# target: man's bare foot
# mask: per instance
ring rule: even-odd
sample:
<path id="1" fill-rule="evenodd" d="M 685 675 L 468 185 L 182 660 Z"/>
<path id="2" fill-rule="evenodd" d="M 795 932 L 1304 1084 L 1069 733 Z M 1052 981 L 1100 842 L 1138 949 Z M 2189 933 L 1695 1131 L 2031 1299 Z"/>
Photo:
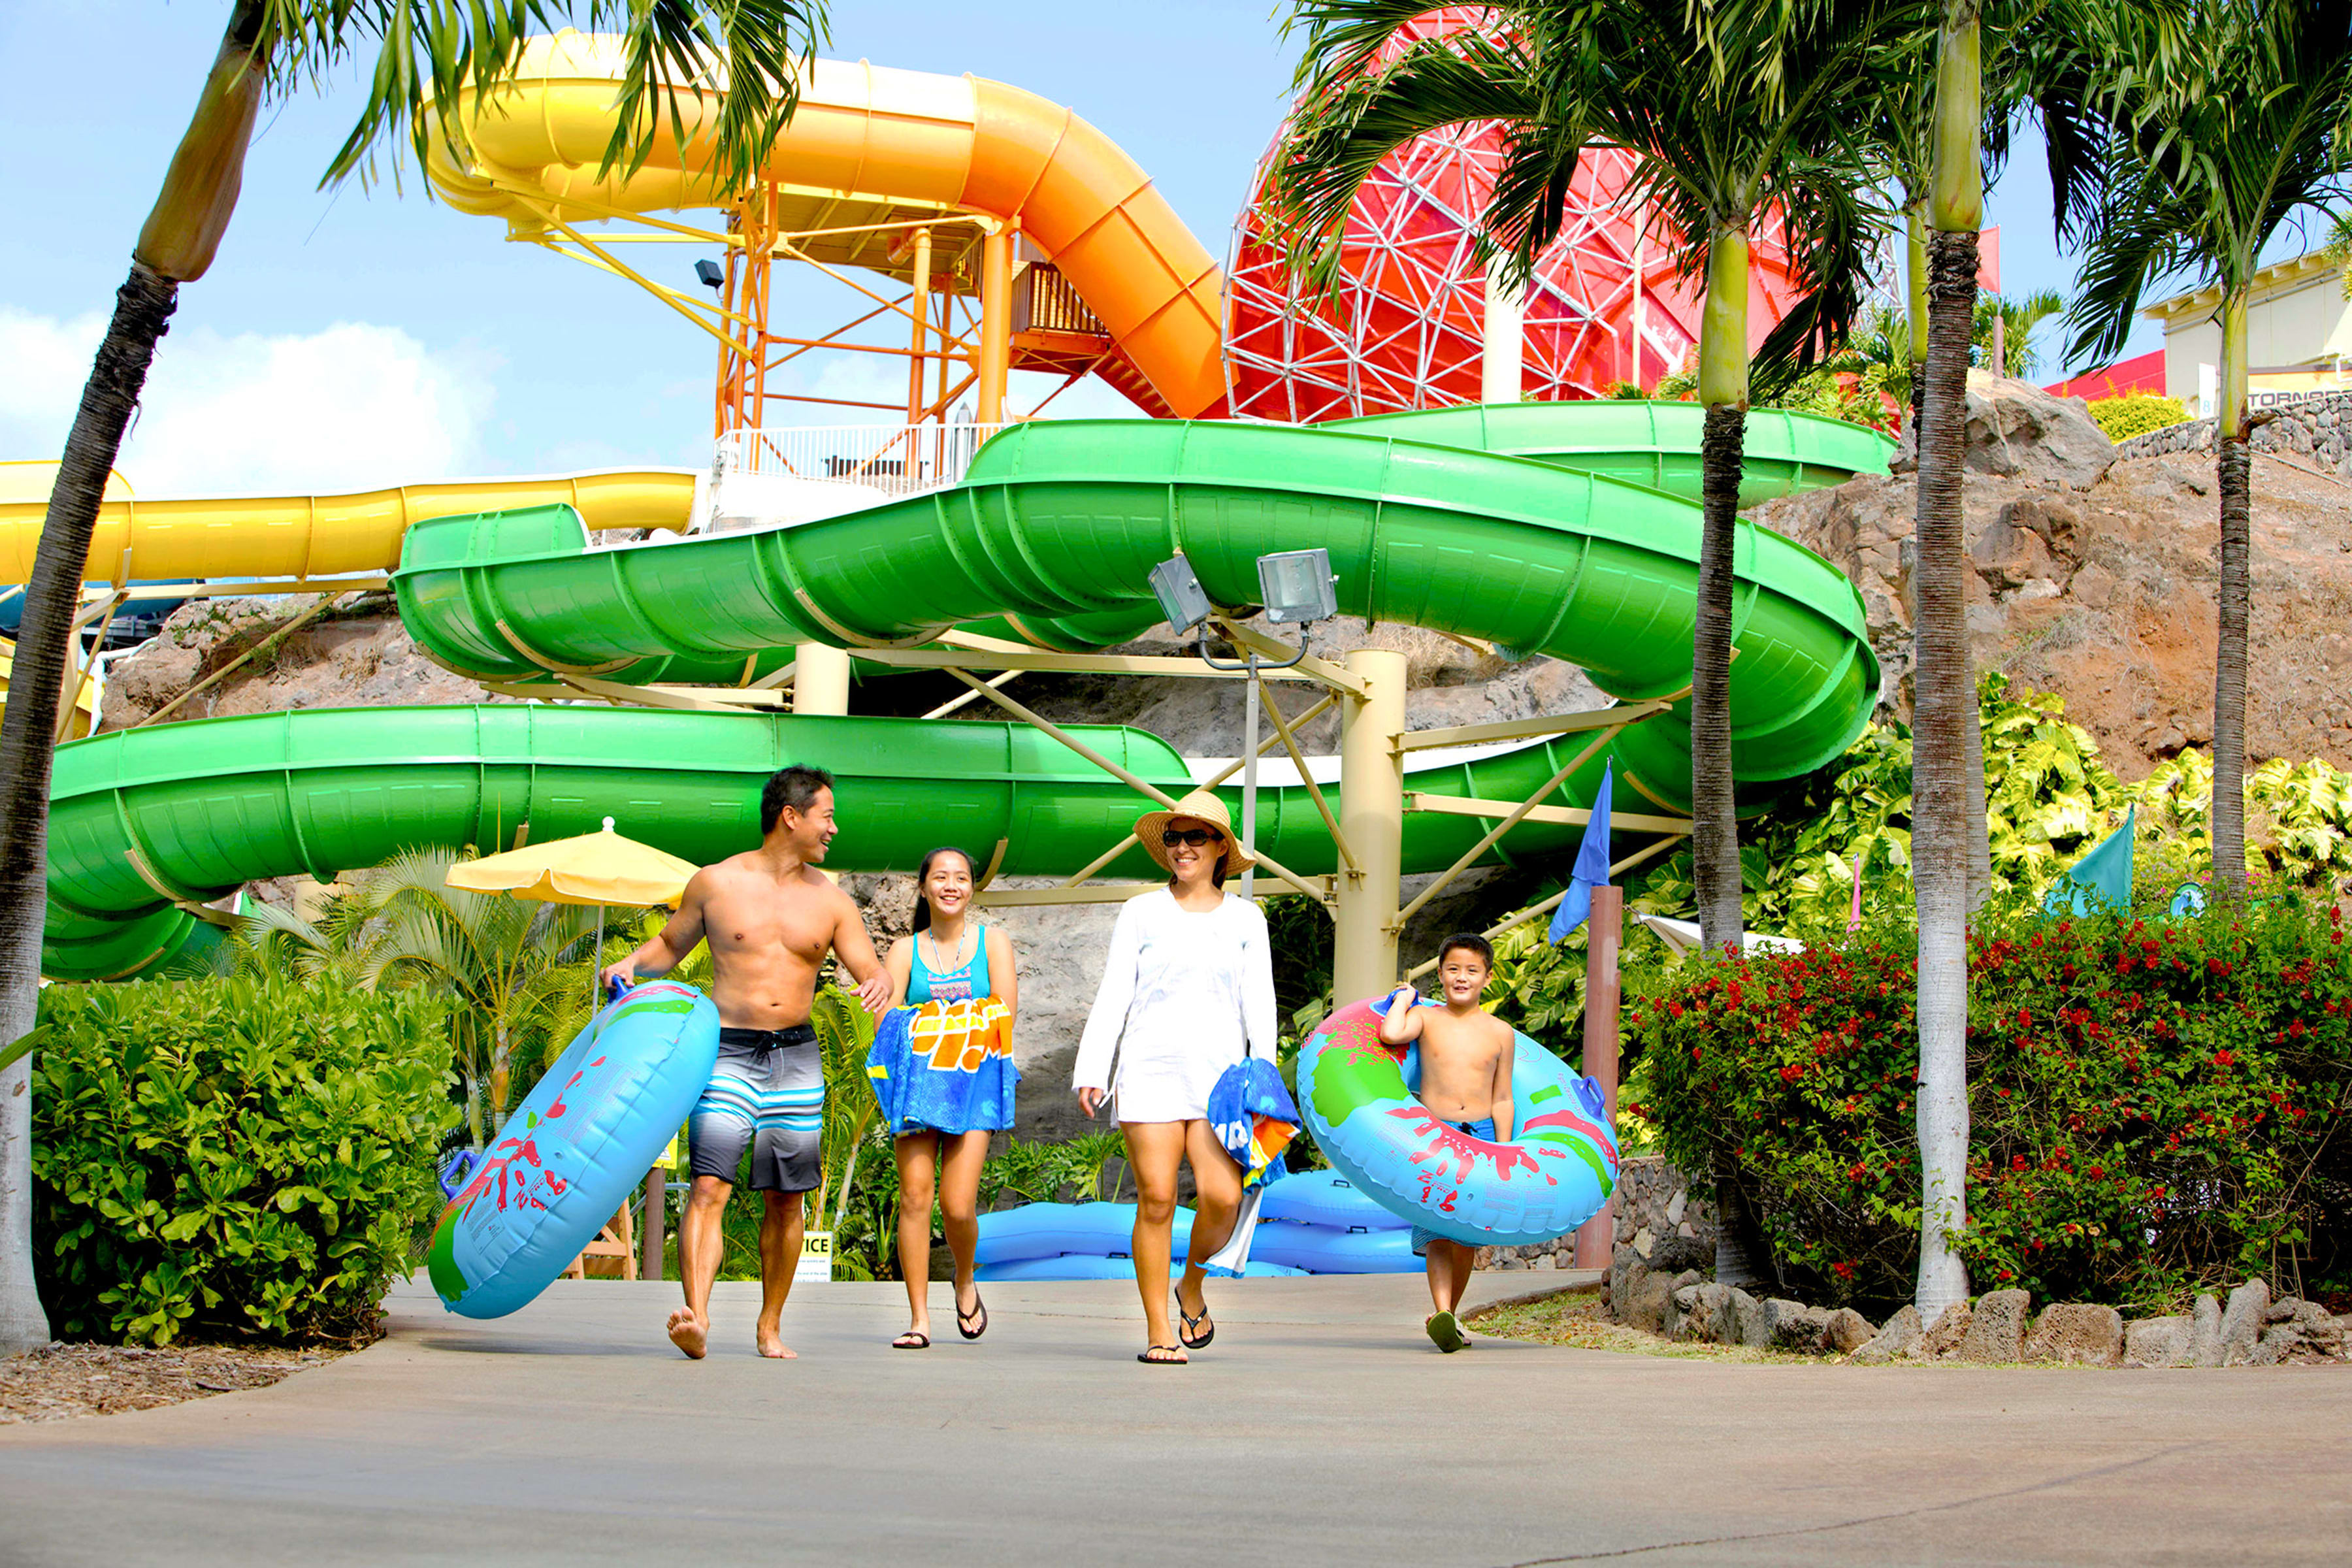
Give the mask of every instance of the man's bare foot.
<path id="1" fill-rule="evenodd" d="M 755 1337 L 758 1352 L 761 1357 L 771 1359 L 797 1359 L 795 1352 L 782 1342 L 779 1327 L 762 1323 L 758 1326 Z"/>
<path id="2" fill-rule="evenodd" d="M 707 1353 L 707 1323 L 688 1308 L 681 1307 L 668 1317 L 667 1331 L 671 1340 L 689 1359 L 703 1359 Z"/>

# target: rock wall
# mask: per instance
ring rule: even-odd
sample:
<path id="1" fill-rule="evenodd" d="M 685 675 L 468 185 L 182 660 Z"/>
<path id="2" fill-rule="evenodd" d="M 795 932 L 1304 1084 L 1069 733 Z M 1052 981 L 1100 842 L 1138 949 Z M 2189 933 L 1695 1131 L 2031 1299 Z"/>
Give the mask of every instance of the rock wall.
<path id="1" fill-rule="evenodd" d="M 2273 411 L 2252 431 L 2251 447 L 2255 452 L 2299 455 L 2325 472 L 2352 480 L 2352 393 L 2320 394 L 2297 404 Z M 2209 417 L 2168 426 L 2130 438 L 2115 447 L 2118 459 L 2211 452 L 2217 421 Z"/>

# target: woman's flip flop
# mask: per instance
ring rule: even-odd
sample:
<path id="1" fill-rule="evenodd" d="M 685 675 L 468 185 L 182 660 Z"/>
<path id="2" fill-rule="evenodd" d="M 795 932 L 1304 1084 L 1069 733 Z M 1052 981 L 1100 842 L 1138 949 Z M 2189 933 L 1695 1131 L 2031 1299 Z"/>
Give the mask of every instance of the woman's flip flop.
<path id="1" fill-rule="evenodd" d="M 975 1341 L 982 1337 L 988 1329 L 988 1315 L 984 1301 L 975 1289 L 975 1306 L 969 1314 L 958 1305 L 956 1311 L 958 1331 L 966 1341 Z M 977 1320 L 977 1327 L 966 1328 L 967 1321 Z"/>
<path id="2" fill-rule="evenodd" d="M 1136 1358 L 1139 1362 L 1148 1365 L 1165 1366 L 1180 1366 L 1188 1364 L 1187 1359 L 1182 1355 L 1178 1347 L 1154 1344 L 1148 1347 L 1146 1352 L 1139 1354 Z"/>
<path id="3" fill-rule="evenodd" d="M 931 1344 L 928 1335 L 918 1331 L 908 1330 L 898 1336 L 890 1343 L 893 1350 L 911 1351 L 927 1350 Z"/>
<path id="4" fill-rule="evenodd" d="M 1466 1342 L 1453 1313 L 1446 1311 L 1433 1314 L 1425 1321 L 1425 1330 L 1429 1337 L 1443 1352 L 1451 1353 L 1464 1349 Z"/>
<path id="5" fill-rule="evenodd" d="M 1204 1348 L 1213 1342 L 1216 1331 L 1204 1300 L 1202 1310 L 1197 1314 L 1189 1313 L 1182 1310 L 1180 1291 L 1176 1297 L 1176 1307 L 1181 1324 L 1179 1341 L 1185 1350 Z M 1209 1322 L 1206 1331 L 1194 1332 L 1202 1322 Z"/>

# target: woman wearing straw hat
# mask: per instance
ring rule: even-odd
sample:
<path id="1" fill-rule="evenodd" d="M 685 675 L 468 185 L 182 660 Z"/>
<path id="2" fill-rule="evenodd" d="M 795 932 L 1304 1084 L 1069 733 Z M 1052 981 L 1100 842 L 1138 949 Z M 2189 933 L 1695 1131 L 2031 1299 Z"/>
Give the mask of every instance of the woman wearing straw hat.
<path id="1" fill-rule="evenodd" d="M 1205 1119 L 1208 1095 L 1223 1071 L 1250 1054 L 1271 1061 L 1276 1056 L 1276 1011 L 1266 921 L 1256 903 L 1224 892 L 1225 879 L 1255 863 L 1234 836 L 1225 805 L 1213 792 L 1194 791 L 1168 810 L 1147 813 L 1137 821 L 1136 835 L 1145 850 L 1171 874 L 1167 885 L 1126 901 L 1118 918 L 1101 984 L 1081 1042 L 1073 1084 L 1087 1116 L 1113 1098 L 1139 1194 L 1131 1250 L 1148 1327 L 1146 1351 L 1137 1358 L 1151 1365 L 1181 1365 L 1215 1335 L 1203 1294 L 1204 1263 L 1226 1239 L 1241 1197 L 1240 1173 Z M 1190 1161 L 1199 1198 L 1187 1264 L 1174 1299 L 1181 1328 L 1171 1333 L 1169 1273 L 1179 1164 Z"/>

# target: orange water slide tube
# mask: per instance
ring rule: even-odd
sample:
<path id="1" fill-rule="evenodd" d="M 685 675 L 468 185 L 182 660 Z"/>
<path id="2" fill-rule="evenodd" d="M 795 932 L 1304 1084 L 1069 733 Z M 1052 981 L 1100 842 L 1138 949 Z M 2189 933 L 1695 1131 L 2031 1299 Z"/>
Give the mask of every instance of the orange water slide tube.
<path id="1" fill-rule="evenodd" d="M 1221 352 L 1222 269 L 1130 157 L 1073 110 L 999 82 L 820 59 L 802 80 L 799 107 L 763 162 L 766 178 L 797 191 L 929 203 L 1019 225 L 1024 236 L 1049 255 L 1119 347 L 1178 417 L 1220 413 L 1226 395 Z M 667 105 L 656 106 L 657 142 L 635 174 L 596 177 L 615 121 L 614 95 L 625 65 L 617 38 L 566 31 L 527 43 L 515 77 L 481 102 L 470 96 L 456 109 L 463 146 L 436 146 L 426 171 L 439 195 L 462 211 L 504 218 L 518 234 L 609 216 L 730 205 L 704 170 L 725 84 L 722 75 L 675 89 L 685 140 L 674 134 Z"/>

